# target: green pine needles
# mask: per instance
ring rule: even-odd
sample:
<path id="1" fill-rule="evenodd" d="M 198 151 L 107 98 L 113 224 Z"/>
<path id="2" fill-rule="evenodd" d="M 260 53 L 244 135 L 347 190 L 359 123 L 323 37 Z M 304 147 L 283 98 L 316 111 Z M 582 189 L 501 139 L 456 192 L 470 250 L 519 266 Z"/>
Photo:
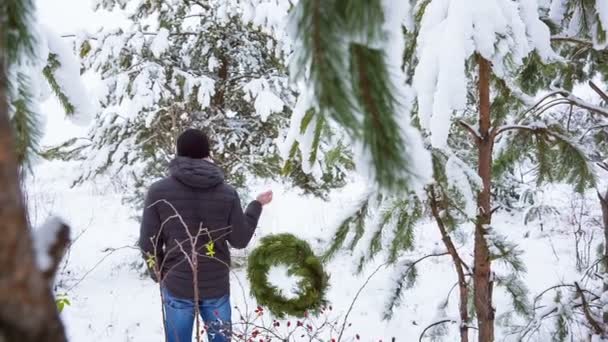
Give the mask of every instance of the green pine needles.
<path id="1" fill-rule="evenodd" d="M 48 82 L 52 90 L 58 99 L 65 111 L 68 116 L 74 114 L 75 110 L 74 106 L 63 91 L 61 87 L 58 83 L 55 77 L 55 72 L 61 65 L 58 59 L 56 54 L 50 52 L 48 59 L 48 64 L 44 67 L 43 72 L 44 76 Z"/>
<path id="2" fill-rule="evenodd" d="M 263 237 L 259 246 L 249 255 L 247 273 L 251 286 L 251 292 L 260 305 L 266 306 L 271 313 L 280 318 L 286 315 L 298 317 L 304 317 L 307 312 L 317 312 L 326 302 L 325 296 L 328 286 L 329 276 L 325 273 L 322 262 L 313 252 L 307 243 L 291 234 L 280 234 Z M 290 276 L 297 276 L 303 278 L 298 284 L 298 297 L 293 299 L 286 298 L 277 287 L 270 284 L 268 280 L 268 272 L 272 266 L 283 265 L 288 267 Z"/>
<path id="3" fill-rule="evenodd" d="M 39 114 L 34 111 L 33 100 L 29 92 L 30 82 L 29 78 L 24 73 L 17 73 L 17 96 L 12 102 L 12 109 L 11 124 L 13 128 L 17 160 L 20 165 L 25 165 L 28 161 L 37 151 L 39 147 L 39 142 L 42 137 L 42 133 Z"/>
<path id="4" fill-rule="evenodd" d="M 0 4 L 0 53 L 5 54 L 9 65 L 16 63 L 25 55 L 30 56 L 34 56 L 34 39 L 30 31 L 29 23 L 32 22 L 31 18 L 33 6 L 33 0 L 3 0 Z"/>
<path id="5" fill-rule="evenodd" d="M 386 55 L 377 45 L 385 39 L 382 33 L 382 26 L 385 19 L 381 1 L 305 0 L 299 2 L 292 15 L 291 20 L 294 24 L 296 46 L 294 59 L 293 78 L 304 81 L 312 91 L 316 102 L 312 104 L 316 114 L 334 121 L 344 128 L 355 141 L 360 141 L 371 157 L 377 183 L 381 186 L 391 189 L 407 186 L 401 175 L 410 173 L 410 163 L 405 150 L 409 145 L 401 133 L 401 129 L 396 115 L 400 104 L 392 85 Z"/>

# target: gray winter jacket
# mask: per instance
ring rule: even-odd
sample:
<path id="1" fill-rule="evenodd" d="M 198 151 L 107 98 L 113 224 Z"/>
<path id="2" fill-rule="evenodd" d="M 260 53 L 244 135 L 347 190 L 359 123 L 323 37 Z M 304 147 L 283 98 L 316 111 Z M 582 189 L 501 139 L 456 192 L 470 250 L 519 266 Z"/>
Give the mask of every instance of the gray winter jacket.
<path id="1" fill-rule="evenodd" d="M 200 298 L 218 298 L 230 292 L 229 280 L 230 254 L 228 244 L 235 248 L 245 248 L 250 241 L 256 228 L 262 209 L 261 203 L 252 201 L 244 212 L 238 195 L 234 188 L 224 183 L 224 175 L 218 166 L 206 160 L 177 157 L 170 164 L 170 176 L 155 183 L 151 186 L 146 197 L 140 233 L 139 244 L 147 261 L 153 256 L 155 264 L 162 267 L 162 286 L 166 287 L 175 297 L 194 299 L 193 275 L 192 268 L 184 252 L 191 258 L 192 252 L 190 237 L 184 226 L 186 225 L 191 236 L 198 237 L 195 246 L 195 252 L 198 258 L 198 286 Z M 212 249 L 209 243 L 212 239 L 213 243 Z"/>

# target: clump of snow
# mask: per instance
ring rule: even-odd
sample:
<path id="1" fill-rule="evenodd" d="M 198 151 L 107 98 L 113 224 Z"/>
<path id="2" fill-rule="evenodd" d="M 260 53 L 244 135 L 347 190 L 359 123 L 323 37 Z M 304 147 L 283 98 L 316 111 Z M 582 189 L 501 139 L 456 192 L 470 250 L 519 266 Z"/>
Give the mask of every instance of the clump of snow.
<path id="1" fill-rule="evenodd" d="M 245 98 L 248 102 L 253 98 L 255 98 L 254 106 L 256 115 L 260 116 L 262 121 L 266 122 L 268 118 L 272 113 L 276 113 L 282 111 L 285 105 L 283 101 L 273 92 L 270 89 L 268 82 L 264 79 L 254 79 L 246 84 L 243 88 L 245 92 Z"/>
<path id="2" fill-rule="evenodd" d="M 535 49 L 544 60 L 559 59 L 558 55 L 551 49 L 549 28 L 540 20 L 537 0 L 529 0 L 516 2 L 508 0 L 490 0 L 471 6 L 465 0 L 439 0 L 430 2 L 424 12 L 419 29 L 417 55 L 419 61 L 416 67 L 413 82 L 418 98 L 421 127 L 430 133 L 432 146 L 445 149 L 451 123 L 452 113 L 465 109 L 469 77 L 464 64 L 477 52 L 491 63 L 494 73 L 499 77 L 505 77 L 511 69 L 522 64 L 524 58 Z"/>
<path id="3" fill-rule="evenodd" d="M 265 90 L 257 94 L 254 106 L 257 114 L 260 115 L 262 121 L 266 122 L 271 113 L 276 113 L 282 111 L 285 105 L 283 101 L 276 95 L 272 91 Z"/>
<path id="4" fill-rule="evenodd" d="M 288 160 L 292 146 L 297 142 L 302 155 L 302 171 L 308 174 L 311 174 L 318 179 L 322 173 L 321 167 L 318 161 L 311 161 L 310 158 L 313 146 L 314 131 L 318 118 L 313 118 L 306 128 L 305 132 L 301 133 L 301 122 L 312 105 L 312 93 L 302 86 L 302 91 L 296 102 L 295 106 L 292 113 L 289 129 L 285 137 L 281 142 L 280 138 L 277 143 L 282 160 Z"/>
<path id="5" fill-rule="evenodd" d="M 543 60 L 549 60 L 559 58 L 553 50 L 551 46 L 551 34 L 549 28 L 541 21 L 539 17 L 537 0 L 520 1 L 520 9 L 522 18 L 526 25 L 528 35 L 537 51 Z"/>
<path id="6" fill-rule="evenodd" d="M 452 154 L 446 163 L 445 170 L 448 183 L 456 189 L 463 196 L 465 205 L 464 211 L 470 219 L 471 218 L 475 217 L 477 213 L 477 207 L 476 198 L 473 191 L 475 189 L 480 189 L 482 186 L 482 182 L 478 174 L 465 163 Z"/>
<path id="7" fill-rule="evenodd" d="M 164 28 L 160 28 L 158 32 L 151 43 L 150 48 L 153 54 L 157 59 L 170 47 L 169 40 L 169 33 L 168 29 Z"/>
<path id="8" fill-rule="evenodd" d="M 203 76 L 197 80 L 198 86 L 199 86 L 197 96 L 197 100 L 202 107 L 205 108 L 209 106 L 212 98 L 215 93 L 215 83 L 213 79 Z"/>
<path id="9" fill-rule="evenodd" d="M 208 62 L 208 70 L 211 72 L 213 72 L 220 64 L 218 60 L 215 56 L 214 57 L 213 55 L 209 57 Z"/>
<path id="10" fill-rule="evenodd" d="M 283 265 L 278 265 L 271 267 L 268 273 L 268 280 L 270 285 L 277 287 L 281 291 L 282 295 L 289 299 L 293 299 L 299 296 L 297 289 L 298 289 L 298 285 L 299 277 L 291 276 L 288 274 L 289 270 L 287 266 Z"/>
<path id="11" fill-rule="evenodd" d="M 553 0 L 550 5 L 549 18 L 556 23 L 561 23 L 564 17 L 566 9 L 565 6 L 565 0 Z"/>
<path id="12" fill-rule="evenodd" d="M 45 271 L 49 270 L 52 265 L 53 260 L 49 254 L 50 250 L 57 240 L 57 238 L 61 228 L 65 225 L 64 221 L 57 217 L 50 217 L 45 223 L 33 232 L 33 243 L 36 257 L 36 261 L 40 270 Z"/>
<path id="13" fill-rule="evenodd" d="M 89 124 L 96 111 L 96 109 L 82 81 L 80 70 L 80 63 L 71 49 L 59 36 L 49 29 L 45 27 L 46 39 L 48 45 L 49 53 L 55 54 L 60 65 L 54 72 L 54 76 L 63 93 L 74 107 L 74 113 L 68 117 L 75 125 L 85 126 Z"/>

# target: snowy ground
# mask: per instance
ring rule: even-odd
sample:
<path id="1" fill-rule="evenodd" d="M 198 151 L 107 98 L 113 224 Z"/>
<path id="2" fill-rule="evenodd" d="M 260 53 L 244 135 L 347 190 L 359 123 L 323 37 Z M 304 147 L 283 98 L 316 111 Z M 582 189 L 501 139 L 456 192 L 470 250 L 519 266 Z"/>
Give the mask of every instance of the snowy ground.
<path id="1" fill-rule="evenodd" d="M 161 341 L 162 335 L 160 303 L 156 284 L 141 275 L 138 266 L 141 262 L 138 250 L 126 247 L 113 252 L 109 249 L 133 245 L 138 235 L 138 224 L 134 217 L 139 214 L 121 203 L 121 197 L 105 183 L 92 183 L 76 188 L 69 188 L 77 163 L 52 162 L 38 165 L 29 183 L 29 200 L 37 223 L 51 212 L 66 218 L 73 228 L 72 236 L 75 240 L 59 280 L 58 294 L 66 293 L 71 303 L 62 314 L 72 341 Z M 359 334 L 364 341 L 395 338 L 399 341 L 416 341 L 423 328 L 442 317 L 456 317 L 456 293 L 452 292 L 448 313 L 440 313 L 437 309 L 457 279 L 447 257 L 429 259 L 419 266 L 420 276 L 418 284 L 406 293 L 401 307 L 391 322 L 382 322 L 381 317 L 393 273 L 383 269 L 375 275 L 359 297 L 350 320 L 353 324 L 348 336 Z M 567 190 L 556 188 L 547 200 L 565 209 L 555 224 L 545 224 L 543 233 L 538 225 L 524 225 L 522 217 L 503 214 L 495 216 L 496 229 L 518 243 L 525 252 L 524 259 L 528 269 L 525 281 L 532 295 L 556 283 L 578 279 L 574 266 L 574 245 L 571 225 L 567 221 L 571 197 Z M 339 219 L 338 215 L 356 199 L 363 187 L 354 185 L 334 195 L 329 202 L 301 196 L 273 185 L 276 192 L 275 200 L 264 212 L 252 248 L 261 235 L 283 232 L 291 232 L 305 239 L 317 248 L 330 237 Z M 342 315 L 367 277 L 377 266 L 372 263 L 360 276 L 354 275 L 353 257 L 346 253 L 342 253 L 326 267 L 331 277 L 331 289 L 329 297 L 334 309 L 333 316 Z M 417 233 L 418 249 L 410 255 L 414 259 L 442 248 L 436 226 L 429 223 L 419 227 Z M 233 279 L 233 304 L 243 307 L 245 299 L 249 305 L 255 305 L 255 301 L 241 294 L 249 289 L 240 290 L 237 280 Z M 495 296 L 498 313 L 510 308 L 509 299 L 500 292 Z M 243 270 L 237 270 L 235 276 L 247 287 L 247 282 Z M 457 340 L 455 336 L 448 336 L 445 341 Z M 452 327 L 449 332 L 456 334 L 458 330 Z M 465 260 L 471 260 L 471 255 L 465 255 Z"/>

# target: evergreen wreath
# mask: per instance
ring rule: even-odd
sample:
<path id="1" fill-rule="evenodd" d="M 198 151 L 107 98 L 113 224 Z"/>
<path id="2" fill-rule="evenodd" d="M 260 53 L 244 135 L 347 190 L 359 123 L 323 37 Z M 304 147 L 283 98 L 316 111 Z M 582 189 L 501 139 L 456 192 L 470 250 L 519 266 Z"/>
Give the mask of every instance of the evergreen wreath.
<path id="1" fill-rule="evenodd" d="M 272 314 L 280 318 L 286 315 L 298 317 L 303 317 L 309 312 L 316 312 L 327 303 L 325 296 L 328 286 L 329 276 L 325 272 L 321 261 L 313 252 L 308 243 L 290 234 L 285 233 L 267 236 L 261 239 L 260 246 L 254 249 L 248 259 L 248 277 L 251 284 L 251 292 L 260 305 L 267 307 Z M 276 286 L 271 285 L 268 281 L 268 274 L 270 267 L 284 264 L 288 269 L 288 276 L 299 276 L 303 279 L 298 282 L 297 298 L 287 299 Z"/>

